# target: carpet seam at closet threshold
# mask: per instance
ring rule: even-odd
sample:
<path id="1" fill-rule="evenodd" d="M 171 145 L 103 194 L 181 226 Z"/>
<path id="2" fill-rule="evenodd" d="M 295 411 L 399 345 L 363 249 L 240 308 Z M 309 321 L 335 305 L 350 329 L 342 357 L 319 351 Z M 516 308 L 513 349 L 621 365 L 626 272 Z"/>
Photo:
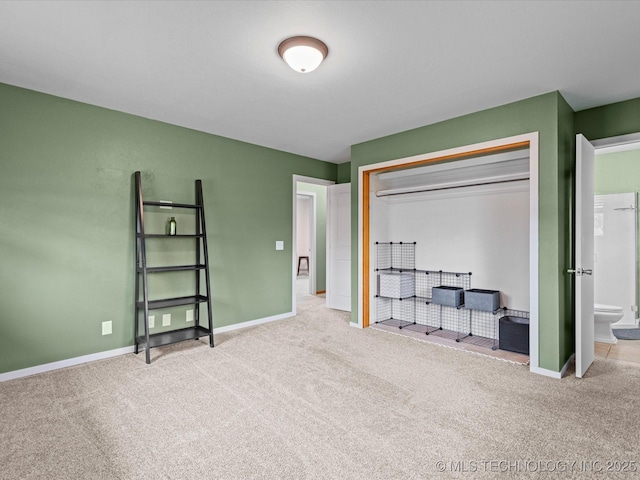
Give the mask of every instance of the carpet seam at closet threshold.
<path id="1" fill-rule="evenodd" d="M 530 364 L 507 359 L 494 356 L 457 347 L 440 343 L 430 341 L 425 339 L 421 339 L 399 333 L 389 331 L 385 329 L 380 328 L 376 328 L 376 326 L 370 325 L 370 328 L 374 329 L 374 330 L 398 336 L 420 342 L 441 347 L 452 349 L 456 351 L 472 354 L 516 365 L 525 366 Z"/>

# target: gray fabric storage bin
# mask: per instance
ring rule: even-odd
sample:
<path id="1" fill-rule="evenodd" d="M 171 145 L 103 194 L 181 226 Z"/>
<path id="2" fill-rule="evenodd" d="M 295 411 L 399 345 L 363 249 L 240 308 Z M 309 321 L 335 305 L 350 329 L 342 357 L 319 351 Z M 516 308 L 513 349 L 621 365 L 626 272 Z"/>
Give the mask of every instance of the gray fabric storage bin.
<path id="1" fill-rule="evenodd" d="M 464 302 L 464 289 L 460 287 L 445 286 L 432 287 L 432 303 L 446 306 L 457 307 L 461 306 Z"/>
<path id="2" fill-rule="evenodd" d="M 494 312 L 500 308 L 500 291 L 481 289 L 470 289 L 465 291 L 465 308 L 475 310 Z"/>

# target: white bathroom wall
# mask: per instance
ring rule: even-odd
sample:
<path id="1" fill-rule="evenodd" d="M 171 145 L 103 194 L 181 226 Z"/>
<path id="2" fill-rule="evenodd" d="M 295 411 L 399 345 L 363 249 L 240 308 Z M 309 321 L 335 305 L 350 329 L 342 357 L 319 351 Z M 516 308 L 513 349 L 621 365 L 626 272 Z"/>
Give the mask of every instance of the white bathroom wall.
<path id="1" fill-rule="evenodd" d="M 623 306 L 624 316 L 614 327 L 636 327 L 636 312 L 632 310 L 636 303 L 636 214 L 636 193 L 628 193 L 595 195 L 594 268 L 594 297 L 595 303 L 610 305 Z"/>
<path id="2" fill-rule="evenodd" d="M 387 204 L 386 210 L 372 203 L 371 223 L 381 238 L 385 236 L 382 231 L 386 222 L 386 237 L 383 241 L 416 241 L 416 269 L 472 272 L 472 288 L 482 288 L 502 291 L 502 305 L 512 309 L 529 311 L 529 195 L 528 180 L 515 183 L 458 188 L 449 190 L 392 196 L 376 200 Z"/>
<path id="3" fill-rule="evenodd" d="M 296 247 L 298 256 L 310 256 L 311 243 L 310 242 L 310 232 L 311 206 L 312 204 L 310 196 L 301 195 L 297 195 L 297 203 L 296 216 L 297 214 L 296 225 L 297 229 L 296 234 Z"/>

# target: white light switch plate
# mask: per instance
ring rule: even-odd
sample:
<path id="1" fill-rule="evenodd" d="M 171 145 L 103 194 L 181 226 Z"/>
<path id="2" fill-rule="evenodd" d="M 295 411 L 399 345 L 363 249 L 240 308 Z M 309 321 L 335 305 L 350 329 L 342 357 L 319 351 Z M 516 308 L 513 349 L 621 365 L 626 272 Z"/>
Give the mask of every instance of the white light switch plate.
<path id="1" fill-rule="evenodd" d="M 149 328 L 154 328 L 155 326 L 155 317 L 156 316 L 152 315 L 148 317 Z"/>
<path id="2" fill-rule="evenodd" d="M 276 250 L 284 250 L 284 241 L 276 241 Z"/>
<path id="3" fill-rule="evenodd" d="M 194 310 L 192 309 L 188 309 L 190 310 L 186 310 L 186 322 L 193 322 L 194 320 Z"/>
<path id="4" fill-rule="evenodd" d="M 171 324 L 171 314 L 163 314 L 162 319 L 162 326 L 170 326 Z"/>

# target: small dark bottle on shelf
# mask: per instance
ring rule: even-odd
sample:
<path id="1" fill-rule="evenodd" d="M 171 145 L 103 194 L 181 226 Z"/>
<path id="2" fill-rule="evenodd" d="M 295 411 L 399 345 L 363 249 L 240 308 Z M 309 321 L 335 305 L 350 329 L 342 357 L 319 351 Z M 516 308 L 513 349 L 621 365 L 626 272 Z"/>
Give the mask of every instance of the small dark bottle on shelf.
<path id="1" fill-rule="evenodd" d="M 177 235 L 177 227 L 175 217 L 171 217 L 168 223 L 168 235 L 173 236 Z"/>

